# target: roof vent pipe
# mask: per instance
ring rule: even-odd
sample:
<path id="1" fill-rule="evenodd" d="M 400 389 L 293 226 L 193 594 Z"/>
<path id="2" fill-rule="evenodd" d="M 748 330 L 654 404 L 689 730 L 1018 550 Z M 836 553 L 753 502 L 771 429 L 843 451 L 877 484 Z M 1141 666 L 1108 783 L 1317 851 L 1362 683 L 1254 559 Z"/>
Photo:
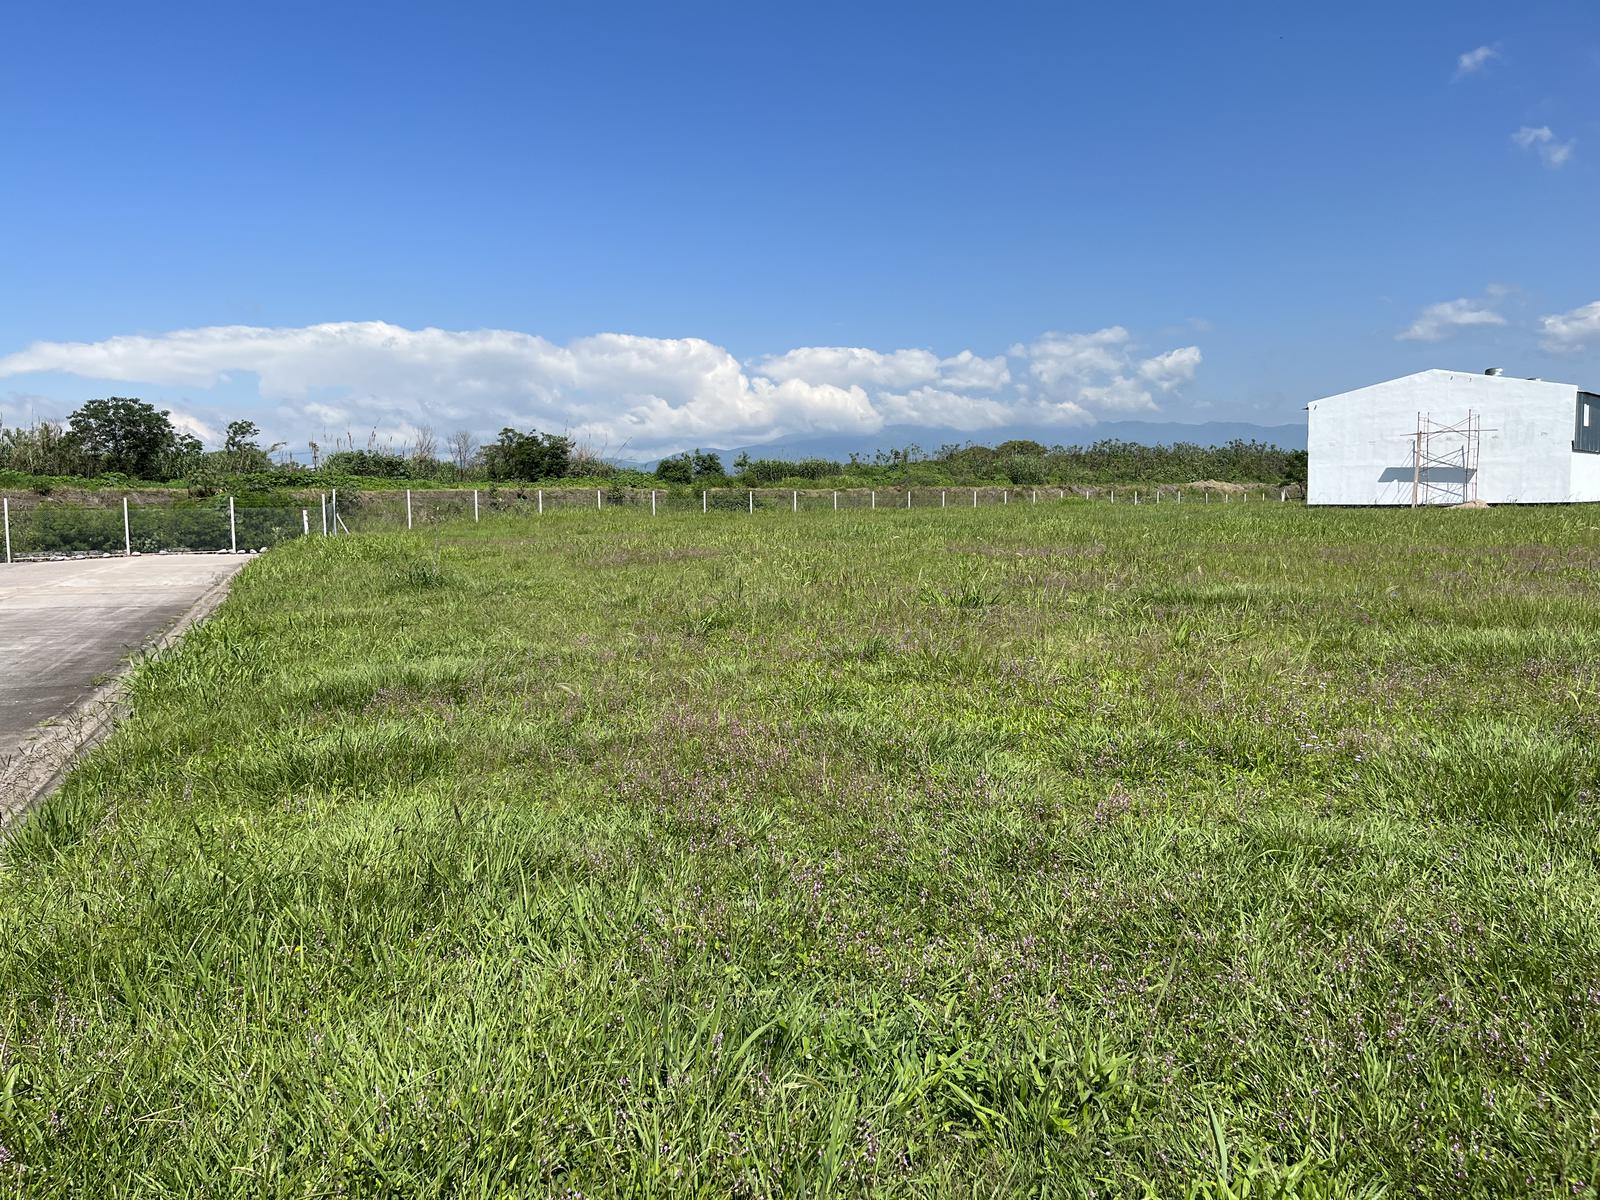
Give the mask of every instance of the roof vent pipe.
<path id="1" fill-rule="evenodd" d="M 1490 367 L 1485 370 L 1484 374 L 1488 376 L 1501 376 L 1504 370 L 1500 367 Z"/>

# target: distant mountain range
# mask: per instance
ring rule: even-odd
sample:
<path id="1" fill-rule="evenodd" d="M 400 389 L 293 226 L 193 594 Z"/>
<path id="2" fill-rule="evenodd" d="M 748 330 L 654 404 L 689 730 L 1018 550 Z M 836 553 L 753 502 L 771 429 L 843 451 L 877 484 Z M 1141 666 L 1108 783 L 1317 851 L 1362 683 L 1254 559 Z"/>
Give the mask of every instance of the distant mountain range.
<path id="1" fill-rule="evenodd" d="M 763 444 L 727 448 L 707 446 L 700 449 L 716 451 L 728 466 L 742 452 L 753 458 L 799 460 L 811 457 L 846 462 L 853 452 L 869 460 L 880 450 L 898 450 L 914 445 L 929 455 L 946 443 L 996 445 L 1007 440 L 1032 440 L 1047 445 L 1085 445 L 1104 440 L 1120 440 L 1149 446 L 1182 442 L 1205 446 L 1225 444 L 1233 440 L 1258 441 L 1289 449 L 1305 449 L 1307 435 L 1305 423 L 1273 425 L 1221 421 L 1198 423 L 1136 421 L 1103 422 L 1087 427 L 1064 429 L 1057 427 L 1004 427 L 976 432 L 924 426 L 888 426 L 872 436 L 843 434 L 787 437 Z M 639 461 L 619 459 L 617 464 L 651 470 L 659 459 Z"/>

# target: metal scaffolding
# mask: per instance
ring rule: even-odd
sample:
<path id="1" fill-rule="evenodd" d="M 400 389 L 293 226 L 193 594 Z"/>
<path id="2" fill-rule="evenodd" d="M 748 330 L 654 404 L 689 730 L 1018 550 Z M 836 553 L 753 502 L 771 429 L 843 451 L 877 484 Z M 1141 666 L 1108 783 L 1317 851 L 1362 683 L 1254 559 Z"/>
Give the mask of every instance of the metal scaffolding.
<path id="1" fill-rule="evenodd" d="M 1413 443 L 1413 466 L 1412 507 L 1431 505 L 1453 505 L 1477 500 L 1481 423 L 1481 416 L 1469 409 L 1464 420 L 1452 424 L 1436 423 L 1429 414 L 1418 412 L 1416 433 L 1409 436 Z"/>

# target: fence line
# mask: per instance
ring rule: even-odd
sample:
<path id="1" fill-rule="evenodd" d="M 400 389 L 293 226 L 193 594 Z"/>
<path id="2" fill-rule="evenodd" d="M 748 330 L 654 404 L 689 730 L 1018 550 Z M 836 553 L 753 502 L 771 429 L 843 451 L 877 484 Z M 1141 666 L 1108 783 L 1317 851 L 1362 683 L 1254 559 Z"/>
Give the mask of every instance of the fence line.
<path id="1" fill-rule="evenodd" d="M 309 509 L 278 500 L 266 505 L 238 504 L 233 496 L 200 503 L 186 501 L 146 502 L 128 496 L 97 505 L 29 497 L 4 497 L 0 499 L 0 535 L 7 564 L 30 559 L 88 555 L 117 557 L 176 552 L 232 553 L 269 547 L 289 538 L 310 534 Z"/>
<path id="2" fill-rule="evenodd" d="M 234 495 L 199 502 L 181 498 L 163 501 L 126 496 L 98 505 L 29 497 L 4 497 L 0 509 L 6 564 L 20 559 L 82 554 L 125 555 L 171 552 L 236 553 L 319 532 L 322 537 L 389 529 L 417 530 L 447 520 L 483 521 L 486 517 L 519 512 L 538 514 L 586 506 L 587 489 L 522 489 L 348 492 L 341 498 L 338 488 L 316 494 L 320 521 L 313 527 L 308 503 L 278 499 L 266 504 L 241 503 Z M 631 507 L 654 516 L 698 510 L 703 515 L 734 510 L 752 516 L 758 511 L 878 511 L 880 489 L 802 489 L 792 488 L 699 488 L 697 507 L 695 490 L 598 488 L 593 493 L 594 511 Z M 1027 506 L 1034 510 L 1043 502 L 1132 504 L 1178 502 L 1197 489 L 1209 504 L 1212 490 L 1162 486 L 1155 489 L 1084 491 L 1058 487 L 1027 489 Z M 950 508 L 951 487 L 891 489 L 888 510 L 930 508 L 936 491 L 940 510 Z M 1291 499 L 1289 487 L 1222 493 L 1224 503 Z M 1012 488 L 970 488 L 972 506 L 1009 506 Z M 120 529 L 114 524 L 117 504 L 121 509 Z"/>

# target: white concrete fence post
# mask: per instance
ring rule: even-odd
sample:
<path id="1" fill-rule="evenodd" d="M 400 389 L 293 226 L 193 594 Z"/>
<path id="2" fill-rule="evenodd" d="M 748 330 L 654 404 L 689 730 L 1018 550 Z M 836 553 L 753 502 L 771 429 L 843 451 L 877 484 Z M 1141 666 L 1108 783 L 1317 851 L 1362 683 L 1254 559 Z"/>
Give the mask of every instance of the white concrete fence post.
<path id="1" fill-rule="evenodd" d="M 598 487 L 596 491 L 597 507 L 597 511 L 599 511 L 603 508 L 602 491 Z"/>
<path id="2" fill-rule="evenodd" d="M 406 489 L 405 493 L 407 526 L 408 530 L 412 529 L 413 525 L 411 489 Z"/>
<path id="3" fill-rule="evenodd" d="M 12 556 L 11 535 L 9 521 L 9 498 L 0 498 L 0 508 L 3 508 L 3 515 L 5 554 L 7 564 L 12 563 Z"/>
<path id="4" fill-rule="evenodd" d="M 871 492 L 870 507 L 875 510 L 876 506 L 876 493 L 874 488 Z"/>
<path id="5" fill-rule="evenodd" d="M 656 490 L 652 488 L 650 495 L 651 510 L 652 516 L 657 516 L 657 501 Z"/>
<path id="6" fill-rule="evenodd" d="M 1037 490 L 1033 488 L 1031 495 L 1031 503 L 1035 505 L 1037 504 Z"/>
<path id="7" fill-rule="evenodd" d="M 229 500 L 230 542 L 230 552 L 237 553 L 236 518 L 234 497 L 230 495 Z"/>
<path id="8" fill-rule="evenodd" d="M 908 488 L 906 496 L 906 506 L 908 510 L 912 507 L 912 489 Z"/>
<path id="9" fill-rule="evenodd" d="M 479 493 L 477 489 L 473 489 L 473 503 L 474 520 L 477 524 L 480 520 L 479 503 Z"/>
<path id="10" fill-rule="evenodd" d="M 328 518 L 327 493 L 320 493 L 320 500 L 321 522 L 321 532 L 324 537 L 328 535 Z"/>
<path id="11" fill-rule="evenodd" d="M 941 508 L 947 507 L 947 492 L 941 489 Z"/>
<path id="12" fill-rule="evenodd" d="M 128 499 L 124 496 L 122 507 L 123 507 L 125 542 L 125 555 L 131 557 L 131 528 L 130 524 Z M 231 508 L 231 497 L 230 499 L 230 510 Z"/>
<path id="13" fill-rule="evenodd" d="M 1002 496 L 1002 502 L 1004 506 L 1009 504 L 1009 489 L 1003 489 Z"/>
<path id="14" fill-rule="evenodd" d="M 973 508 L 978 507 L 978 489 L 974 488 L 972 496 Z"/>
<path id="15" fill-rule="evenodd" d="M 753 516 L 753 489 L 749 489 L 747 495 L 748 513 Z"/>
<path id="16" fill-rule="evenodd" d="M 838 511 L 838 493 L 836 489 L 833 493 L 833 510 Z"/>
<path id="17" fill-rule="evenodd" d="M 544 497 L 542 488 L 537 490 L 537 511 L 539 515 L 542 515 L 544 508 Z"/>
<path id="18" fill-rule="evenodd" d="M 792 512 L 798 513 L 798 493 L 795 489 L 792 494 Z"/>
<path id="19" fill-rule="evenodd" d="M 707 490 L 703 489 L 702 492 L 702 513 L 704 514 L 708 512 L 708 495 Z"/>

